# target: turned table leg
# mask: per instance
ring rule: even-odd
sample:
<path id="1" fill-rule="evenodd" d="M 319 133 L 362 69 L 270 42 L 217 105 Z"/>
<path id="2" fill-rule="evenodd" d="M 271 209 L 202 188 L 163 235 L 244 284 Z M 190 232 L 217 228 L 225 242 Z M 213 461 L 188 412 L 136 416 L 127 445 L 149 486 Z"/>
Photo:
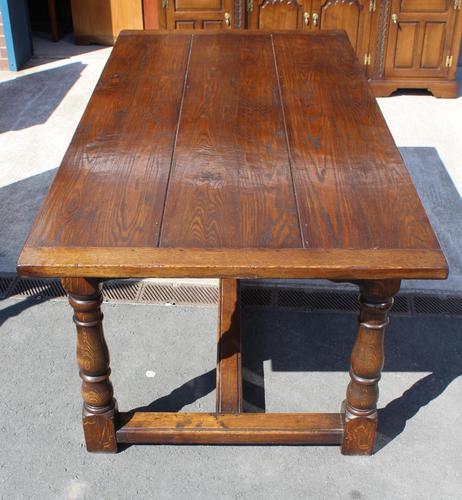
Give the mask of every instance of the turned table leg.
<path id="1" fill-rule="evenodd" d="M 345 419 L 344 428 L 344 438 L 342 446 L 342 453 L 346 455 L 369 455 L 373 453 L 376 438 L 377 422 L 377 404 L 379 392 L 378 385 L 384 360 L 384 348 L 383 344 L 385 327 L 388 323 L 388 314 L 393 304 L 393 296 L 399 291 L 400 281 L 396 280 L 385 280 L 383 281 L 366 281 L 360 283 L 360 305 L 359 328 L 356 341 L 351 356 L 350 382 L 347 391 L 347 395 L 342 410 Z"/>
<path id="2" fill-rule="evenodd" d="M 62 282 L 69 295 L 69 302 L 74 311 L 74 320 L 77 330 L 77 359 L 82 381 L 83 411 L 83 426 L 87 450 L 94 452 L 117 452 L 115 424 L 116 403 L 113 397 L 113 388 L 110 379 L 109 354 L 103 331 L 102 323 L 103 317 L 100 307 L 102 300 L 100 284 L 97 280 L 80 278 L 65 278 Z"/>

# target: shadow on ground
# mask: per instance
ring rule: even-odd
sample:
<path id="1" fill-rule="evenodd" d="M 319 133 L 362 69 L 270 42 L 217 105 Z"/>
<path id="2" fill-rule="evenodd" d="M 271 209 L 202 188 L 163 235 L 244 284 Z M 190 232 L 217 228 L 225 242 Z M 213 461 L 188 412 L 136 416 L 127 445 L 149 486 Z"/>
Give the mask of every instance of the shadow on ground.
<path id="1" fill-rule="evenodd" d="M 300 312 L 250 308 L 243 312 L 244 411 L 264 412 L 266 408 L 264 361 L 270 361 L 272 372 L 349 372 L 349 357 L 355 339 L 357 323 L 356 315 L 351 313 Z M 417 414 L 419 410 L 441 395 L 451 382 L 462 374 L 462 336 L 457 334 L 462 328 L 462 316 L 394 315 L 386 334 L 385 348 L 386 356 L 384 372 L 431 372 L 406 390 L 402 395 L 379 410 L 379 430 L 376 451 L 381 449 L 403 432 L 408 421 Z M 176 412 L 215 390 L 216 371 L 213 369 L 187 382 L 167 395 L 135 411 Z M 307 386 L 307 392 L 314 389 Z"/>
<path id="2" fill-rule="evenodd" d="M 254 409 L 265 410 L 264 377 L 263 362 L 270 359 L 272 371 L 349 372 L 349 355 L 354 344 L 357 322 L 355 314 L 345 313 L 266 311 L 248 310 L 245 315 L 244 364 L 246 372 L 251 374 L 251 378 L 262 382 L 246 384 L 245 400 Z M 462 316 L 393 315 L 385 336 L 385 372 L 433 372 L 420 380 L 384 408 L 379 410 L 379 434 L 377 449 L 381 449 L 404 430 L 407 422 L 424 406 L 439 396 L 454 379 L 462 374 L 462 336 L 457 334 L 462 328 Z"/>
<path id="3" fill-rule="evenodd" d="M 0 82 L 0 133 L 15 130 L 20 130 L 45 123 L 80 76 L 86 65 L 78 61 L 55 68 L 40 71 L 13 79 Z"/>
<path id="4" fill-rule="evenodd" d="M 244 393 L 247 410 L 266 411 L 264 361 L 270 361 L 273 372 L 349 372 L 349 357 L 356 332 L 356 317 L 351 314 L 248 309 L 244 314 L 244 364 L 245 380 Z M 462 337 L 456 333 L 461 331 L 462 319 L 456 316 L 413 316 L 395 315 L 386 336 L 386 358 L 385 371 L 398 372 L 431 372 L 379 411 L 379 434 L 378 449 L 385 446 L 405 429 L 407 423 L 421 408 L 440 395 L 453 380 L 462 374 Z M 439 237 L 449 261 L 452 279 L 442 289 L 461 292 L 462 274 L 460 221 L 462 217 L 462 202 L 434 148 L 401 148 L 402 152 L 433 226 Z M 84 66 L 80 63 L 73 63 L 55 70 L 50 70 L 0 84 L 1 127 L 5 130 L 16 130 L 44 122 L 80 74 Z M 52 170 L 0 188 L 0 271 L 12 273 L 22 245 L 56 171 Z M 154 401 L 142 409 L 146 411 L 178 411 L 214 390 L 216 373 L 214 369 L 189 381 L 170 393 Z M 57 92 L 51 100 L 37 99 L 37 110 L 30 98 L 22 113 L 13 112 L 11 102 L 28 94 L 33 77 L 43 92 Z M 2 310 L 0 324 L 37 303 L 36 299 L 28 299 Z"/>
<path id="5" fill-rule="evenodd" d="M 12 318 L 18 316 L 27 309 L 42 303 L 48 300 L 48 298 L 37 299 L 33 297 L 28 297 L 23 300 L 17 302 L 5 308 L 0 310 L 0 327 L 7 321 Z"/>

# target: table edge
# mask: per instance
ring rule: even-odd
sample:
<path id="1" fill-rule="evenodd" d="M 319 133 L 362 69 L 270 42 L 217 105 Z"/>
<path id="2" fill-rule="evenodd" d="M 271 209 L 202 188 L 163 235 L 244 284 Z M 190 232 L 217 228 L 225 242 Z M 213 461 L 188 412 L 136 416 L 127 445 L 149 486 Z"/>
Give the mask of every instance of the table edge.
<path id="1" fill-rule="evenodd" d="M 341 29 L 328 29 L 321 31 L 312 31 L 281 29 L 267 29 L 263 30 L 259 29 L 250 29 L 242 30 L 238 29 L 222 30 L 208 30 L 186 29 L 182 30 L 170 29 L 122 29 L 117 37 L 124 36 L 154 36 L 159 35 L 196 36 L 217 36 L 215 35 L 233 36 L 240 35 L 247 36 L 260 35 L 258 36 L 280 35 L 284 35 L 288 34 L 296 36 L 301 35 L 324 37 L 329 36 L 338 36 L 347 37 L 346 31 Z"/>
<path id="2" fill-rule="evenodd" d="M 446 279 L 448 275 L 448 266 L 442 250 L 402 249 L 270 249 L 162 248 L 140 247 L 30 247 L 26 246 L 20 255 L 17 266 L 18 274 L 22 276 L 50 277 L 145 278 L 207 278 L 218 277 L 241 278 L 303 278 L 352 279 Z"/>

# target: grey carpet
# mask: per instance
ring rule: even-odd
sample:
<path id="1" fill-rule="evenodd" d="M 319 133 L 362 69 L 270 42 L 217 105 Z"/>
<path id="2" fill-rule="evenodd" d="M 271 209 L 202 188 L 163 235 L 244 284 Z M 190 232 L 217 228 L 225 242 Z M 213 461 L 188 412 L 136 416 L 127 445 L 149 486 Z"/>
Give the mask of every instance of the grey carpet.
<path id="1" fill-rule="evenodd" d="M 27 178 L 26 179 L 0 188 L 0 274 L 10 274 L 15 273 L 16 263 L 17 259 L 34 220 L 38 210 L 47 192 L 56 171 L 56 169 Z"/>
<path id="2" fill-rule="evenodd" d="M 15 130 L 20 130 L 45 123 L 53 113 L 69 90 L 79 78 L 86 65 L 79 62 L 75 62 L 66 65 L 27 75 L 14 79 L 2 82 L 0 96 L 0 133 Z M 31 98 L 31 89 L 33 89 L 33 95 Z"/>
<path id="3" fill-rule="evenodd" d="M 427 147 L 405 147 L 400 149 L 431 223 L 447 258 L 450 271 L 448 281 L 405 281 L 402 288 L 420 290 L 440 290 L 462 292 L 462 200 L 446 170 L 435 148 Z"/>
<path id="4" fill-rule="evenodd" d="M 400 149 L 433 226 L 448 260 L 450 269 L 449 279 L 445 281 L 403 281 L 403 289 L 410 291 L 445 291 L 453 293 L 462 293 L 462 233 L 461 229 L 462 213 L 462 201 L 435 149 L 423 147 L 408 147 Z M 4 187 L 0 189 L 0 274 L 14 273 L 17 258 L 39 207 L 46 193 L 55 171 L 53 170 Z M 333 287 L 329 282 L 311 281 L 313 285 Z"/>

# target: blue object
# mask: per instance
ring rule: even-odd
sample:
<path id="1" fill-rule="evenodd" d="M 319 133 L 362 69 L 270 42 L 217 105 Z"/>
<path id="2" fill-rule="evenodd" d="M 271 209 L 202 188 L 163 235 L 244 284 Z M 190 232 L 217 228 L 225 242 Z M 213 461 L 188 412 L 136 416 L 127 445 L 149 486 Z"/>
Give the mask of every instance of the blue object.
<path id="1" fill-rule="evenodd" d="M 2 14 L 4 31 L 8 58 L 8 63 L 10 71 L 18 71 L 25 62 L 31 58 L 32 54 L 32 38 L 31 38 L 29 17 L 27 4 L 27 0 L 0 0 L 0 10 Z"/>

